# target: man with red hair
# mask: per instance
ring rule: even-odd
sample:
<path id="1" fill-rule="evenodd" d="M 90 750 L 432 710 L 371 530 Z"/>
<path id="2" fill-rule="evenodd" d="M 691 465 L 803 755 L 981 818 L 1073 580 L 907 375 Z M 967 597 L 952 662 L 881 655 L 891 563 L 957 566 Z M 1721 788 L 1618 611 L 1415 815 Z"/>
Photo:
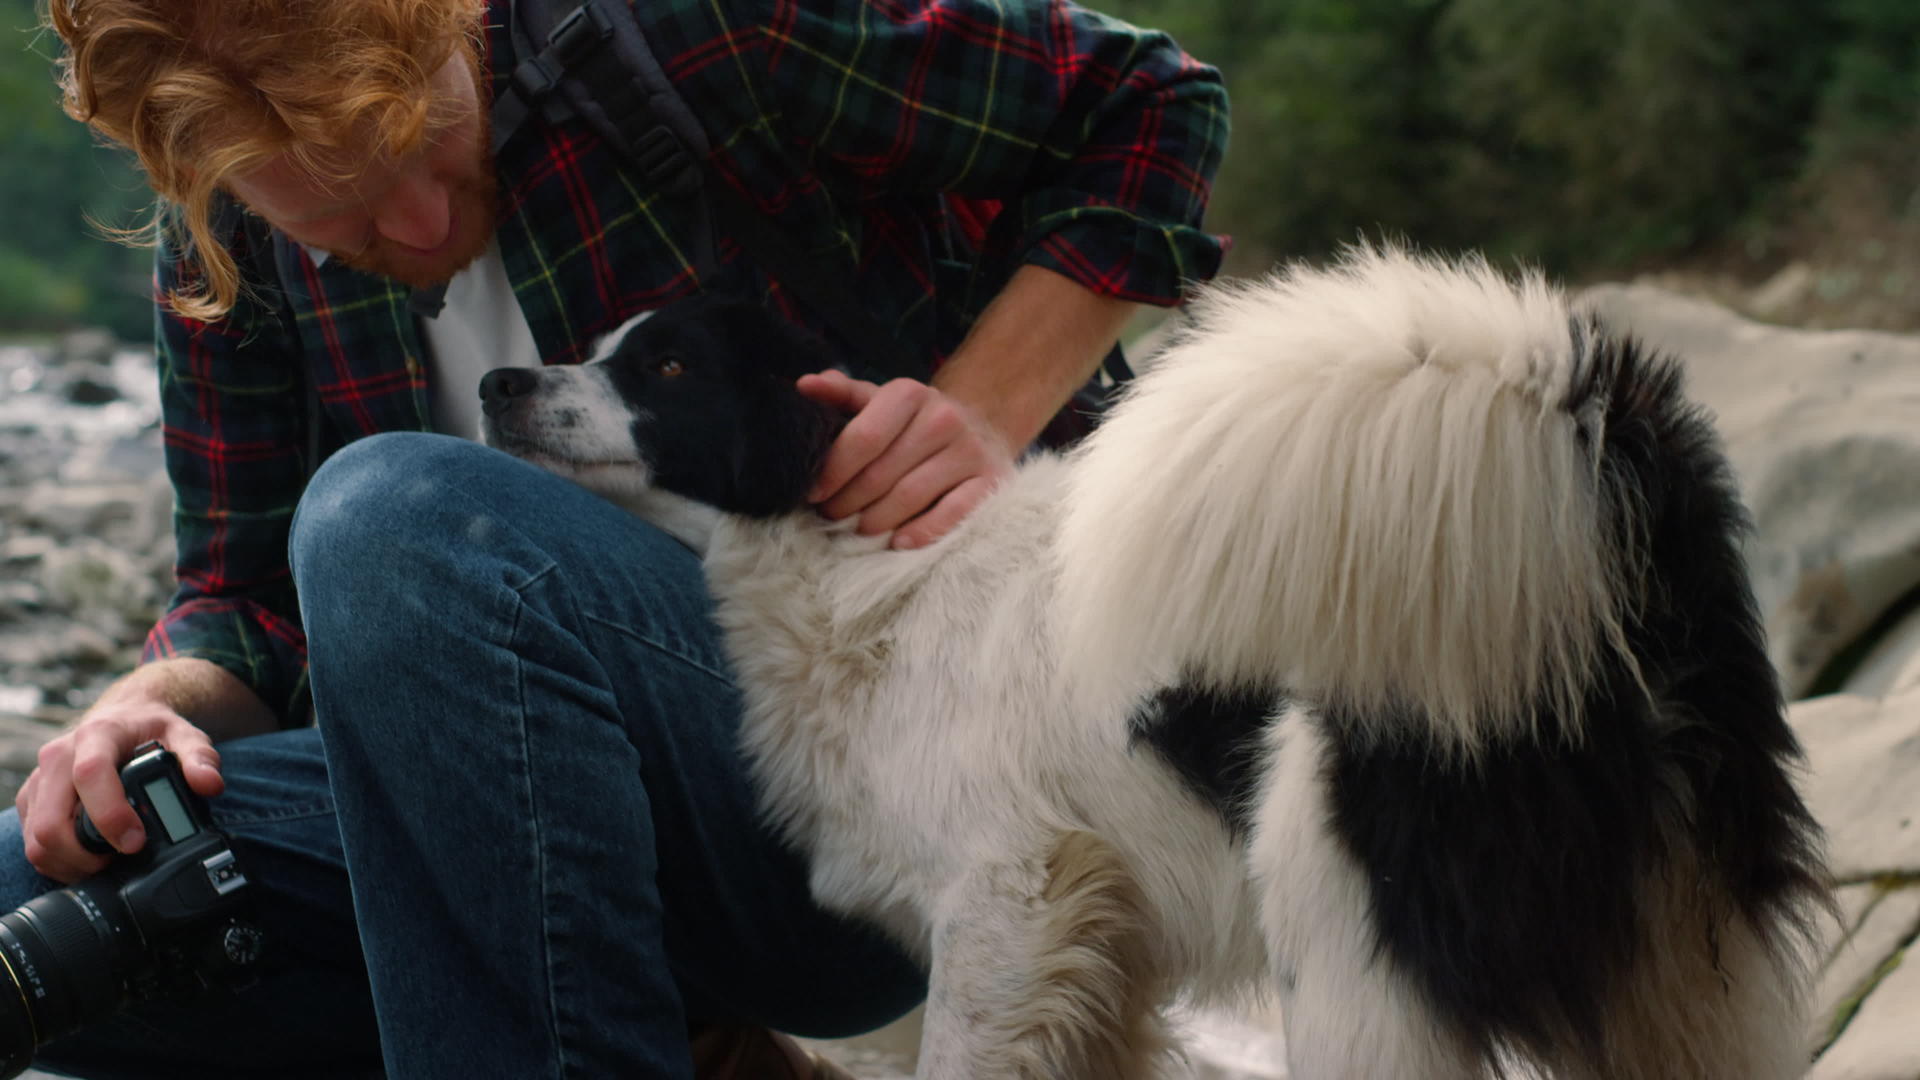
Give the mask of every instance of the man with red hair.
<path id="1" fill-rule="evenodd" d="M 579 118 L 535 112 L 522 129 L 491 137 L 488 113 L 526 57 L 507 0 L 53 0 L 69 113 L 133 151 L 164 204 L 157 257 L 158 345 L 169 473 L 175 487 L 179 590 L 137 667 L 43 752 L 0 836 L 0 906 L 103 868 L 71 835 L 81 806 L 122 853 L 146 842 L 116 776 L 136 745 L 158 738 L 176 753 L 243 861 L 282 964 L 248 992 L 141 1004 L 46 1049 L 52 1066 L 98 1075 L 783 1076 L 815 1067 L 767 1029 L 842 1036 L 885 1023 L 924 993 L 924 973 L 897 945 L 814 906 L 803 859 L 759 816 L 734 739 L 740 709 L 692 552 L 571 484 L 475 444 L 478 374 L 501 365 L 577 362 L 615 326 L 699 289 L 743 291 L 831 338 L 832 329 L 720 231 L 692 197 L 638 176 Z M 1227 125 L 1219 77 L 1159 36 L 1058 0 L 669 0 L 633 9 L 655 57 L 706 133 L 712 174 L 803 245 L 932 374 L 877 384 L 828 371 L 801 389 L 852 414 L 812 493 L 821 511 L 906 547 L 932 543 L 977 504 L 1094 369 L 1137 304 L 1168 304 L 1217 269 L 1222 245 L 1198 226 Z"/>

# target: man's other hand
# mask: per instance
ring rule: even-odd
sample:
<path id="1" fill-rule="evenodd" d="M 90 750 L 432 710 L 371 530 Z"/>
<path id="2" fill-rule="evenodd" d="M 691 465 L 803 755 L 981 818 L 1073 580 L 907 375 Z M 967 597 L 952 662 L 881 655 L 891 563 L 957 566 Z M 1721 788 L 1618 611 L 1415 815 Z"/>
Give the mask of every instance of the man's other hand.
<path id="1" fill-rule="evenodd" d="M 250 708 L 245 730 L 262 730 L 272 719 L 254 697 L 231 676 L 205 661 L 187 658 L 157 661 L 138 669 L 111 686 L 73 728 L 42 746 L 37 766 L 15 796 L 28 860 L 42 875 L 69 884 L 101 871 L 109 859 L 83 849 L 75 835 L 76 809 L 83 806 L 102 836 L 118 851 L 127 855 L 143 848 L 147 838 L 120 782 L 119 771 L 141 744 L 157 740 L 178 757 L 188 786 L 204 798 L 224 791 L 219 755 L 209 734 L 182 716 L 173 703 L 195 703 L 230 695 Z"/>
<path id="2" fill-rule="evenodd" d="M 997 431 L 970 408 L 932 386 L 903 377 L 879 386 L 833 370 L 801 377 L 797 386 L 806 397 L 853 415 L 832 446 L 809 498 L 829 518 L 839 520 L 858 514 L 857 531 L 866 536 L 893 532 L 891 545 L 898 550 L 926 546 L 950 531 L 1014 470 L 1014 454 Z"/>

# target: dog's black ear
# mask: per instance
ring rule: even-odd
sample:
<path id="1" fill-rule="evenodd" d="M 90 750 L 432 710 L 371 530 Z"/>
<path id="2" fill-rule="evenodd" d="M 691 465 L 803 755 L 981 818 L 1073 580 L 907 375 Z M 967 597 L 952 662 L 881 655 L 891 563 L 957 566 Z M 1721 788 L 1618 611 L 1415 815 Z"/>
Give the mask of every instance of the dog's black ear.
<path id="1" fill-rule="evenodd" d="M 695 376 L 654 387 L 638 366 L 628 368 L 637 388 L 630 394 L 651 413 L 639 440 L 651 447 L 658 485 L 732 513 L 764 517 L 801 509 L 828 451 L 847 419 L 836 410 L 805 398 L 796 387 L 800 376 L 846 365 L 828 342 L 757 303 L 715 293 L 675 304 L 641 327 L 633 355 L 673 352 L 691 359 Z"/>
<path id="2" fill-rule="evenodd" d="M 792 323 L 764 307 L 756 306 L 753 316 L 736 321 L 736 331 L 747 340 L 742 348 L 743 354 L 756 356 L 766 369 L 790 381 L 797 380 L 801 375 L 835 369 L 845 372 L 850 370 L 844 353 L 819 333 Z"/>
<path id="3" fill-rule="evenodd" d="M 755 356 L 761 366 L 746 395 L 745 423 L 733 470 L 729 510 L 750 515 L 767 515 L 801 509 L 831 446 L 849 418 L 840 412 L 802 396 L 796 386 L 799 377 L 832 369 L 847 371 L 845 359 L 826 339 L 784 319 L 757 304 L 752 312 L 736 310 L 731 328 L 736 336 L 737 355 Z"/>
<path id="4" fill-rule="evenodd" d="M 743 428 L 736 446 L 728 497 L 732 511 L 761 517 L 801 509 L 832 444 L 848 419 L 836 410 L 808 399 L 796 388 L 800 376 L 846 366 L 834 348 L 824 338 L 794 324 L 761 305 L 751 305 L 751 310 L 735 309 L 729 327 L 735 356 L 753 358 L 753 375 L 743 381 Z"/>
<path id="5" fill-rule="evenodd" d="M 745 403 L 744 422 L 730 462 L 730 480 L 722 509 L 751 516 L 767 516 L 801 509 L 833 442 L 848 420 L 838 411 L 802 396 L 792 381 L 771 373 L 756 381 Z"/>

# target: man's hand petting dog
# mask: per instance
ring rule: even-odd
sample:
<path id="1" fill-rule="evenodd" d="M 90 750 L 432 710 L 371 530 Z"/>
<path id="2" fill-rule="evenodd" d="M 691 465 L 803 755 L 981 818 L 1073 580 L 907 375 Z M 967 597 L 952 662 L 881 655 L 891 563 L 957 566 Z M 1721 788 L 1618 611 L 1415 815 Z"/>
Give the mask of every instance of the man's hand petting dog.
<path id="1" fill-rule="evenodd" d="M 1013 471 L 1015 456 L 1002 435 L 969 407 L 932 386 L 905 378 L 878 385 L 831 370 L 801 377 L 797 385 L 804 396 L 854 415 L 832 446 L 809 498 L 828 519 L 840 520 L 858 514 L 857 532 L 867 536 L 893 532 L 891 546 L 897 550 L 924 547 L 950 531 Z"/>

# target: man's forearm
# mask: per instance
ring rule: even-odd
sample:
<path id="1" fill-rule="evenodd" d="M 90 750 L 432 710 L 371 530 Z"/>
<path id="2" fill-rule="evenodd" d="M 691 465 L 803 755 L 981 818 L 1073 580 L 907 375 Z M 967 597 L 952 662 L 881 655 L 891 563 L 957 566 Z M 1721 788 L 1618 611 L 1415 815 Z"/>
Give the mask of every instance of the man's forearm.
<path id="1" fill-rule="evenodd" d="M 1039 266 L 1023 266 L 984 311 L 962 344 L 934 376 L 933 385 L 978 413 L 1007 440 L 1007 446 L 1016 453 L 1031 442 L 1079 387 L 1091 377 L 1139 304 L 1100 295 L 1069 278 Z"/>
<path id="2" fill-rule="evenodd" d="M 275 731 L 280 726 L 273 712 L 250 687 L 224 668 L 209 661 L 189 656 L 151 661 L 118 680 L 102 694 L 99 704 L 106 705 L 124 697 L 137 696 L 160 700 L 217 742 L 241 736 Z"/>

